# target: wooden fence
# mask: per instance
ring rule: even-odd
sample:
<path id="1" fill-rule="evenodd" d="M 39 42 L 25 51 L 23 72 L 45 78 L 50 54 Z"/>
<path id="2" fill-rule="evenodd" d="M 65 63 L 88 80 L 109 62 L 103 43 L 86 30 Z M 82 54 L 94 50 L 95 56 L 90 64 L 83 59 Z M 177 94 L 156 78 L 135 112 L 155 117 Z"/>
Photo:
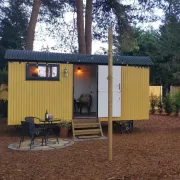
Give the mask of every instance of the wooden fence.
<path id="1" fill-rule="evenodd" d="M 161 102 L 162 100 L 163 90 L 162 92 L 163 87 L 161 86 L 149 86 L 149 96 L 150 98 L 151 94 L 158 97 L 159 98 L 161 98 Z"/>
<path id="2" fill-rule="evenodd" d="M 176 94 L 174 93 L 180 92 L 180 86 L 170 86 L 170 93 L 172 94 Z"/>

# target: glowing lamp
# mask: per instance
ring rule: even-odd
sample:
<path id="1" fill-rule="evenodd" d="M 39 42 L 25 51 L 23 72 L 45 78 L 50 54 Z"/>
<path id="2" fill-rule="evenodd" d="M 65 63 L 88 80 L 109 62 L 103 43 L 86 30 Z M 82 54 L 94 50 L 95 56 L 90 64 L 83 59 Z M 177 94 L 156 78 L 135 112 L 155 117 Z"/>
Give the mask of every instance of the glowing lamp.
<path id="1" fill-rule="evenodd" d="M 78 72 L 81 72 L 81 68 L 79 66 L 78 68 Z"/>

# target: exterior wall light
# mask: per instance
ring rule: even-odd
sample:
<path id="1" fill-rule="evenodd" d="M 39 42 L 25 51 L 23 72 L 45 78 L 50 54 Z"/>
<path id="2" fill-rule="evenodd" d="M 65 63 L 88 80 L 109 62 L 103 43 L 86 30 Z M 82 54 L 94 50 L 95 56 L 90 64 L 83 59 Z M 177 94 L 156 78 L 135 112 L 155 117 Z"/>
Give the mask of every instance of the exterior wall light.
<path id="1" fill-rule="evenodd" d="M 68 75 L 68 71 L 66 67 L 64 70 L 64 76 L 67 77 Z"/>

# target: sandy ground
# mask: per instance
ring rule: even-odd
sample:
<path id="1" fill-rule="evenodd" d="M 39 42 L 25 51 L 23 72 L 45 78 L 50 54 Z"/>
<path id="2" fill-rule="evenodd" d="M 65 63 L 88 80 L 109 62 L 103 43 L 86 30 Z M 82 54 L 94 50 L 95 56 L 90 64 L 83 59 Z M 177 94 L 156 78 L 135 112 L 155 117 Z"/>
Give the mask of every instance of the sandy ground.
<path id="1" fill-rule="evenodd" d="M 7 131 L 5 121 L 0 121 L 0 179 L 5 180 L 13 179 L 14 180 L 39 180 L 43 179 L 58 180 L 135 180 L 180 180 L 180 117 L 169 117 L 155 115 L 151 117 L 149 121 L 134 121 L 134 132 L 131 134 L 119 134 L 118 129 L 114 131 L 113 140 L 113 161 L 108 163 L 107 140 L 88 141 L 82 142 L 76 142 L 73 146 L 62 149 L 51 151 L 29 152 L 19 152 L 7 149 L 8 144 L 19 141 L 19 137 L 11 129 Z M 105 134 L 107 134 L 107 127 L 104 127 Z"/>

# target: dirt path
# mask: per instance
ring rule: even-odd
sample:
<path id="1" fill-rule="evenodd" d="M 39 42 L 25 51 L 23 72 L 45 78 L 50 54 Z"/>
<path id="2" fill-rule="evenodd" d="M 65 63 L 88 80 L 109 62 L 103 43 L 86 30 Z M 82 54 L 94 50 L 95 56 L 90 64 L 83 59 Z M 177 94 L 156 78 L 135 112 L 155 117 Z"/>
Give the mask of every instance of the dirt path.
<path id="1" fill-rule="evenodd" d="M 119 134 L 116 130 L 113 137 L 113 162 L 107 162 L 107 140 L 89 141 L 75 143 L 73 146 L 53 151 L 31 152 L 21 152 L 11 151 L 7 149 L 8 144 L 19 140 L 19 138 L 12 134 L 7 133 L 4 129 L 3 121 L 0 121 L 0 179 L 27 180 L 39 180 L 43 179 L 60 180 L 106 180 L 143 180 L 172 180 L 180 180 L 180 118 L 171 117 L 173 118 L 158 116 L 151 116 L 151 120 L 147 121 L 137 121 L 134 123 L 135 129 L 132 134 Z M 105 126 L 104 131 L 106 135 L 107 129 Z"/>

